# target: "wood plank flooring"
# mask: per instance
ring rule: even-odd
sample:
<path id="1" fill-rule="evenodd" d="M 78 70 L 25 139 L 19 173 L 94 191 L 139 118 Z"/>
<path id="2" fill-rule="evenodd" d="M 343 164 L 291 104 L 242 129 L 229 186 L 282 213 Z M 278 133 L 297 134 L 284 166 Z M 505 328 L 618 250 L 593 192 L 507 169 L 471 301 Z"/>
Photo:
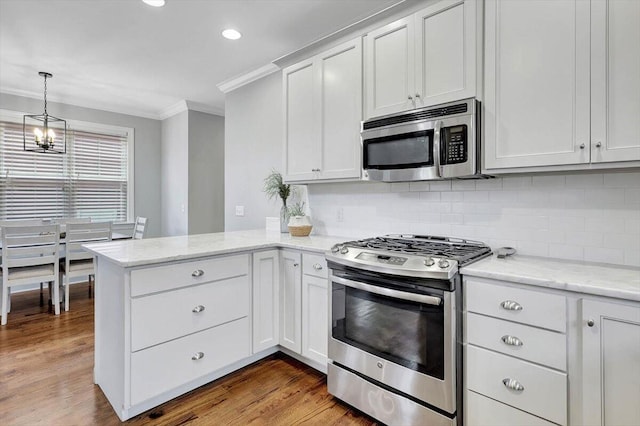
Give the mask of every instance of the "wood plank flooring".
<path id="1" fill-rule="evenodd" d="M 56 317 L 45 307 L 38 307 L 39 290 L 12 295 L 12 312 L 5 327 L 0 327 L 0 425 L 117 425 L 121 423 L 98 386 L 93 384 L 93 299 L 87 299 L 87 284 L 79 284 L 71 287 L 71 310 Z M 285 355 L 276 354 L 164 404 L 129 420 L 126 424 L 139 425 L 285 425 L 303 424 L 314 425 L 376 425 L 374 420 L 337 400 L 327 393 L 325 375 Z"/>

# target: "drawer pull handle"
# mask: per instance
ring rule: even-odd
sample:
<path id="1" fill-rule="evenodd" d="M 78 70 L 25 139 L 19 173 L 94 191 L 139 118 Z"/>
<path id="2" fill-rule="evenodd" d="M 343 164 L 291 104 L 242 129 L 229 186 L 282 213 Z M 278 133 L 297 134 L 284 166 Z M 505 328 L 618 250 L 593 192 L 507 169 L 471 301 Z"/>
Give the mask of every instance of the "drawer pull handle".
<path id="1" fill-rule="evenodd" d="M 197 352 L 190 358 L 195 361 L 202 359 L 204 357 L 204 353 L 202 352 Z"/>
<path id="2" fill-rule="evenodd" d="M 318 263 L 317 263 L 313 265 L 313 268 L 316 270 L 322 270 L 322 266 Z"/>
<path id="3" fill-rule="evenodd" d="M 508 335 L 504 335 L 501 339 L 505 344 L 513 346 L 523 346 L 523 342 L 518 338 L 514 336 Z"/>
<path id="4" fill-rule="evenodd" d="M 205 310 L 205 307 L 202 305 L 197 305 L 199 306 L 195 306 L 192 310 L 193 313 L 199 313 Z"/>
<path id="5" fill-rule="evenodd" d="M 197 270 L 196 270 L 190 274 L 194 277 L 200 277 L 204 275 L 204 271 L 199 269 Z"/>
<path id="6" fill-rule="evenodd" d="M 513 311 L 519 311 L 523 309 L 523 307 L 518 303 L 514 301 L 508 300 L 501 302 L 500 305 L 503 309 Z"/>
<path id="7" fill-rule="evenodd" d="M 502 382 L 506 388 L 516 391 L 521 392 L 524 390 L 524 386 L 517 381 L 518 380 L 508 378 L 504 378 Z"/>

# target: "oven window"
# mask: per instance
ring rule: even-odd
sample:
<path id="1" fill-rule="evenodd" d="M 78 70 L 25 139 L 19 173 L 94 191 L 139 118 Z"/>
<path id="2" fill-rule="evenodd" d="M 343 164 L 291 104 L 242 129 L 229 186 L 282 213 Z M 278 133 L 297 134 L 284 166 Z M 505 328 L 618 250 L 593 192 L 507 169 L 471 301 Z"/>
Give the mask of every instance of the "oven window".
<path id="1" fill-rule="evenodd" d="M 336 339 L 390 361 L 440 379 L 444 379 L 444 307 L 400 300 L 379 295 L 333 283 L 332 306 L 333 317 L 332 326 L 332 336 Z"/>
<path id="2" fill-rule="evenodd" d="M 419 167 L 433 165 L 433 130 L 428 130 L 406 134 L 383 137 L 365 140 L 363 144 L 363 164 L 365 169 L 393 169 Z"/>

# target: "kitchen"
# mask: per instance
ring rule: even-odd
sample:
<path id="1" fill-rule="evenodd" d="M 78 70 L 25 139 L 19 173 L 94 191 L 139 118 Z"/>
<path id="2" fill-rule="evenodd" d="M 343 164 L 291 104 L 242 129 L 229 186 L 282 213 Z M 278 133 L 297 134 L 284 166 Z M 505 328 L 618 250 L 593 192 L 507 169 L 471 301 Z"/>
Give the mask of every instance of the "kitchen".
<path id="1" fill-rule="evenodd" d="M 457 39 L 471 59 L 472 71 L 467 67 L 460 78 L 466 78 L 463 90 L 452 98 L 441 97 L 431 105 L 471 97 L 479 98 L 484 108 L 484 172 L 499 177 L 477 180 L 446 180 L 381 183 L 363 182 L 356 178 L 348 182 L 335 182 L 350 179 L 346 177 L 325 179 L 321 176 L 294 176 L 289 171 L 283 153 L 284 128 L 282 124 L 286 101 L 283 97 L 283 75 L 277 71 L 227 92 L 225 97 L 224 146 L 224 230 L 229 232 L 265 228 L 265 216 L 278 217 L 279 205 L 268 202 L 262 190 L 262 181 L 273 167 L 291 175 L 291 183 L 316 181 L 305 186 L 315 235 L 342 237 L 342 241 L 391 234 L 403 234 L 452 236 L 484 242 L 495 251 L 502 246 L 515 247 L 518 253 L 506 263 L 522 255 L 537 256 L 560 260 L 559 265 L 576 265 L 568 261 L 603 263 L 619 266 L 612 269 L 638 273 L 640 250 L 638 246 L 640 238 L 640 181 L 638 173 L 638 129 L 632 118 L 618 124 L 618 115 L 610 117 L 609 127 L 623 129 L 621 134 L 608 133 L 613 143 L 623 136 L 635 143 L 620 160 L 599 161 L 597 141 L 588 134 L 600 132 L 595 100 L 601 87 L 597 81 L 598 61 L 591 65 L 577 34 L 563 44 L 558 42 L 568 29 L 560 25 L 549 28 L 543 40 L 518 39 L 511 45 L 505 42 L 515 39 L 512 32 L 524 25 L 523 15 L 529 18 L 532 26 L 548 18 L 545 14 L 536 15 L 535 1 L 528 10 L 509 9 L 510 2 L 500 2 L 502 15 L 497 14 L 495 2 L 464 2 L 464 7 L 477 6 L 475 13 L 463 13 L 466 25 L 475 25 L 485 30 L 471 32 L 471 39 Z M 542 63 L 530 64 L 518 55 L 518 73 L 496 77 L 496 70 L 491 71 L 496 54 L 488 40 L 497 40 L 496 27 L 504 31 L 500 52 L 517 54 L 520 50 L 533 51 L 541 42 L 547 48 L 554 47 L 554 59 L 567 66 Z M 450 3 L 454 8 L 460 2 L 427 2 L 408 6 L 377 22 L 366 24 L 356 32 L 371 33 L 386 27 L 379 34 L 389 33 L 388 23 L 405 21 L 390 27 L 416 31 L 408 22 L 424 10 Z M 499 407 L 509 407 L 512 413 L 523 413 L 558 424 L 581 424 L 589 422 L 571 397 L 563 416 L 550 418 L 551 414 L 517 406 L 516 402 L 503 401 Z M 334 38 L 280 60 L 281 66 L 286 69 L 310 58 L 322 58 L 325 51 L 354 40 L 354 31 L 336 34 Z M 507 130 L 516 133 L 515 140 L 508 136 L 496 139 L 497 129 L 491 126 L 491 112 L 496 113 L 498 103 L 488 88 L 500 84 L 507 85 L 508 90 L 500 91 L 500 100 L 510 107 L 499 110 L 514 127 Z M 618 93 L 637 93 L 638 77 L 637 59 L 627 51 L 624 69 L 612 68 L 608 72 L 632 70 L 636 80 L 624 80 L 628 86 L 618 87 L 613 79 L 607 87 Z M 579 329 L 532 323 L 528 326 L 538 325 L 541 331 L 555 330 L 554 338 L 565 332 L 568 353 L 574 357 L 579 351 Z M 136 191 L 136 212 L 146 205 L 161 205 L 166 201 L 159 187 L 153 191 Z M 580 302 L 573 287 L 567 293 L 551 291 L 551 295 L 567 297 L 568 318 L 578 318 Z M 583 375 L 575 371 L 576 365 L 554 366 L 535 359 L 536 364 L 550 366 L 554 373 L 569 374 L 570 390 Z M 2 96 L 1 108 L 23 111 L 37 110 L 38 106 L 30 108 L 27 99 Z M 360 77 L 367 88 L 372 87 L 367 72 L 367 60 L 373 47 L 368 38 L 359 46 L 365 58 Z M 625 306 L 637 306 L 637 288 L 624 296 L 596 293 L 610 302 L 612 298 Z M 174 163 L 153 172 L 155 176 L 146 176 L 136 168 L 136 185 L 140 180 L 153 179 L 163 181 L 166 170 L 175 170 L 183 165 Z M 585 9 L 577 2 L 575 11 L 567 1 L 553 19 L 583 16 Z M 191 231 L 191 223 L 175 230 L 160 229 L 161 218 L 156 217 L 154 235 L 177 235 Z M 142 145 L 145 150 L 139 157 L 149 156 L 159 163 L 165 161 L 165 153 Z M 364 102 L 361 117 L 366 118 L 387 114 L 388 110 L 381 112 Z M 608 19 L 621 19 L 613 6 L 632 7 L 634 3 L 612 1 Z M 157 140 L 172 123 L 163 124 L 162 129 L 148 125 Z M 481 396 L 485 403 L 499 399 L 484 391 L 469 391 Z M 508 146 L 488 142 L 524 140 L 523 144 Z M 190 196 L 186 206 L 190 216 L 197 208 L 197 200 L 192 202 Z M 310 134 L 319 124 L 312 120 L 302 128 Z M 555 154 L 543 151 L 553 147 L 553 143 L 565 143 L 571 146 L 560 146 Z M 495 22 L 496 18 L 512 12 L 514 19 Z M 629 107 L 638 108 L 636 97 L 627 96 Z M 593 81 L 584 80 L 585 59 Z M 309 151 L 303 160 L 313 161 L 318 152 Z M 600 2 L 593 2 L 591 13 L 599 13 Z M 623 23 L 616 22 L 610 28 L 629 29 Z M 146 129 L 135 124 L 130 125 L 136 129 L 136 137 Z M 410 109 L 414 100 L 404 99 L 407 103 L 400 109 Z M 325 166 L 310 165 L 309 170 L 321 168 L 320 175 L 325 172 Z M 526 105 L 527 115 L 517 108 L 520 101 Z M 185 161 L 190 168 L 199 165 L 190 158 Z M 181 205 L 179 200 L 166 200 L 173 207 Z M 355 130 L 356 146 L 360 144 L 359 129 Z M 244 207 L 243 215 L 237 215 L 236 205 Z M 590 107 L 588 94 L 591 89 L 594 105 Z M 360 96 L 371 98 L 366 88 Z M 472 316 L 481 317 L 483 312 L 473 311 Z M 584 27 L 577 26 L 574 31 L 585 31 Z M 170 215 L 170 209 L 157 208 Z M 587 103 L 582 97 L 587 88 Z M 530 43 L 526 49 L 517 44 Z M 595 25 L 592 31 L 604 31 Z M 73 106 L 62 111 L 74 112 Z M 571 125 L 565 125 L 563 118 L 568 119 Z M 590 148 L 580 147 L 584 141 Z M 600 48 L 594 41 L 592 49 Z M 432 12 L 424 16 L 439 16 Z M 360 167 L 354 167 L 359 177 Z M 591 271 L 586 263 L 583 269 Z M 468 52 L 471 45 L 474 55 Z M 314 249 L 302 247 L 302 251 Z M 292 166 L 306 163 L 295 162 Z M 331 248 L 332 242 L 323 249 Z"/>

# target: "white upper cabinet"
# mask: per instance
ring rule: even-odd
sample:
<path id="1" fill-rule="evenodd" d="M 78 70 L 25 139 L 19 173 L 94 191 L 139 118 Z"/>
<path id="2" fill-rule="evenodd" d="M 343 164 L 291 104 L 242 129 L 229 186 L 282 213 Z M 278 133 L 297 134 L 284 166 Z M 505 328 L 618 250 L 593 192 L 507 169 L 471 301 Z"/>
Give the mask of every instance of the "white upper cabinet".
<path id="1" fill-rule="evenodd" d="M 610 1 L 599 0 L 592 1 L 591 72 L 591 162 L 603 162 L 640 160 L 640 0 L 620 0 Z"/>
<path id="2" fill-rule="evenodd" d="M 321 180 L 359 178 L 361 169 L 360 148 L 360 123 L 362 119 L 362 38 L 357 38 L 283 70 L 285 138 L 285 180 L 289 182 L 305 182 Z"/>
<path id="3" fill-rule="evenodd" d="M 588 168 L 599 162 L 640 160 L 640 48 L 640 3 L 635 0 L 595 1 L 558 0 L 551 2 L 532 0 L 486 0 L 485 5 L 484 136 L 485 170 L 551 166 L 570 166 Z"/>
<path id="4" fill-rule="evenodd" d="M 476 95 L 476 1 L 443 0 L 410 16 L 394 22 L 367 34 L 365 45 L 365 92 L 366 118 L 374 117 L 474 96 Z"/>

